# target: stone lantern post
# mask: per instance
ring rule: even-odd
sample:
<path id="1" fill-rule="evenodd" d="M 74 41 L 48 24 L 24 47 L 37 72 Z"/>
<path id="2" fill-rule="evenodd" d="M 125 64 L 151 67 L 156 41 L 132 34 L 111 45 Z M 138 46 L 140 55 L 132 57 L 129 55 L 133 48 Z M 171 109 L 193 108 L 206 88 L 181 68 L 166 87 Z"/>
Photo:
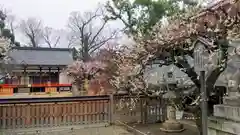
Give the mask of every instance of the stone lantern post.
<path id="1" fill-rule="evenodd" d="M 165 132 L 182 132 L 184 129 L 183 125 L 179 122 L 176 119 L 176 108 L 174 104 L 174 100 L 178 99 L 177 98 L 176 93 L 172 91 L 168 91 L 167 93 L 163 95 L 163 98 L 167 100 L 168 100 L 167 109 L 167 119 L 162 125 L 160 129 L 161 130 Z"/>

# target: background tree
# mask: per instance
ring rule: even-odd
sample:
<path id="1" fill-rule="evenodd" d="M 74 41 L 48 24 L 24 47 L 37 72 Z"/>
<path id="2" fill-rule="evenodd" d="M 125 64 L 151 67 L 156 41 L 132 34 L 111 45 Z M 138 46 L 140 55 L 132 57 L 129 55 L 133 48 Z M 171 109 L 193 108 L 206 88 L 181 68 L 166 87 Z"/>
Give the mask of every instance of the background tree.
<path id="1" fill-rule="evenodd" d="M 102 48 L 104 49 L 100 49 L 96 55 L 92 56 L 92 57 L 91 61 L 84 62 L 82 61 L 76 61 L 72 64 L 68 66 L 66 70 L 67 74 L 71 79 L 72 77 L 73 82 L 77 88 L 74 88 L 78 90 L 88 90 L 88 92 L 92 91 L 92 94 L 105 94 L 103 93 L 110 91 L 108 90 L 112 90 L 112 86 L 109 82 L 112 78 L 117 70 L 117 66 L 111 60 L 115 57 L 116 53 L 115 50 L 108 48 Z M 82 87 L 85 85 L 86 86 L 87 83 L 88 87 Z M 75 89 L 75 93 L 76 93 L 76 91 Z"/>
<path id="2" fill-rule="evenodd" d="M 10 31 L 13 36 L 12 38 L 14 38 L 14 45 L 19 47 L 20 46 L 20 42 L 15 41 L 15 31 L 18 27 L 17 20 L 16 16 L 13 14 L 8 13 L 7 15 L 6 22 L 6 27 L 9 28 Z"/>
<path id="3" fill-rule="evenodd" d="M 60 40 L 60 36 L 55 36 L 53 32 L 54 32 L 54 29 L 49 27 L 45 27 L 43 31 L 43 35 L 42 35 L 45 42 L 48 46 L 50 48 L 55 47 L 59 44 Z"/>
<path id="4" fill-rule="evenodd" d="M 22 33 L 27 39 L 29 42 L 29 46 L 35 47 L 39 47 L 43 40 L 43 28 L 42 21 L 35 18 L 29 18 L 26 20 L 22 20 L 20 24 L 20 29 Z"/>
<path id="5" fill-rule="evenodd" d="M 11 62 L 11 58 L 8 55 L 9 51 L 11 51 L 12 47 L 19 43 L 15 42 L 15 38 L 14 36 L 9 29 L 6 28 L 6 22 L 5 22 L 7 17 L 4 10 L 0 10 L 0 69 L 1 73 L 0 77 L 1 83 L 3 78 L 9 77 L 9 76 L 11 72 L 12 67 L 9 63 Z"/>
<path id="6" fill-rule="evenodd" d="M 16 41 L 15 40 L 15 36 L 13 32 L 12 34 L 11 28 L 11 26 L 9 30 L 8 22 L 6 21 L 8 21 L 8 17 L 11 18 L 11 16 L 7 16 L 7 10 L 2 8 L 0 11 L 0 25 L 1 37 L 4 37 L 10 39 L 11 43 L 10 41 L 11 46 L 20 46 L 20 43 Z"/>
<path id="7" fill-rule="evenodd" d="M 73 88 L 73 93 L 74 95 L 78 95 L 79 91 L 87 91 L 88 89 L 87 87 L 89 83 L 89 81 L 100 75 L 99 73 L 103 71 L 105 67 L 105 64 L 101 62 L 97 61 L 90 61 L 86 62 L 80 61 L 75 61 L 75 62 L 67 67 L 65 71 L 70 78 L 71 78 L 73 82 L 71 83 L 77 88 Z"/>
<path id="8" fill-rule="evenodd" d="M 6 25 L 10 30 L 13 35 L 15 35 L 15 31 L 18 27 L 17 23 L 17 19 L 15 15 L 10 13 L 7 13 L 6 24 Z"/>
<path id="9" fill-rule="evenodd" d="M 6 10 L 2 9 L 0 11 L 0 25 L 1 37 L 3 37 L 9 39 L 10 39 L 11 42 L 10 43 L 11 45 L 16 46 L 20 46 L 20 43 L 15 41 L 15 38 L 14 33 L 11 32 L 11 29 L 8 29 L 6 23 L 7 18 L 8 16 L 6 14 Z"/>
<path id="10" fill-rule="evenodd" d="M 129 0 L 112 0 L 107 2 L 106 6 L 105 6 L 108 12 L 106 18 L 113 20 L 120 20 L 125 26 L 124 31 L 128 34 L 137 34 L 135 33 L 139 32 L 142 34 L 147 34 L 152 28 L 156 23 L 164 17 L 170 16 L 176 13 L 180 14 L 180 13 L 184 12 L 184 7 L 196 5 L 198 1 L 190 0 L 135 0 L 132 2 Z M 182 1 L 182 7 L 178 6 Z"/>
<path id="11" fill-rule="evenodd" d="M 115 38 L 117 31 L 113 31 L 113 32 L 106 31 L 108 22 L 108 20 L 104 19 L 103 10 L 100 6 L 95 12 L 84 12 L 86 13 L 82 14 L 79 12 L 72 12 L 70 15 L 68 23 L 68 27 L 70 31 L 69 40 L 69 44 L 80 48 L 79 51 L 80 57 L 84 60 L 82 61 L 87 61 L 90 59 L 90 55 L 104 45 L 109 41 Z"/>
<path id="12" fill-rule="evenodd" d="M 103 74 L 106 74 L 108 82 L 112 79 L 113 75 L 114 77 L 117 70 L 118 71 L 117 67 L 118 69 L 118 67 L 115 62 L 111 61 L 116 57 L 117 53 L 117 50 L 107 47 L 106 48 L 100 49 L 99 50 L 97 54 L 95 54 L 97 55 L 92 58 L 95 60 L 100 61 L 106 65 L 105 68 L 104 72 L 105 71 L 107 71 Z"/>

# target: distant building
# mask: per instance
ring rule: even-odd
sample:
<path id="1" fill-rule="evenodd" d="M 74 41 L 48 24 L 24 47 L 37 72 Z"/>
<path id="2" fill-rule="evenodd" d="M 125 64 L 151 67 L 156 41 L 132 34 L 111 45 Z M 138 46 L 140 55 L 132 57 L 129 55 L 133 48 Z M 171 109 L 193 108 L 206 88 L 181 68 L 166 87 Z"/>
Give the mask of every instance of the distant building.
<path id="1" fill-rule="evenodd" d="M 153 64 L 149 70 L 145 73 L 146 78 L 148 83 L 155 84 L 157 84 L 162 81 L 163 78 L 163 76 L 167 83 L 172 84 L 182 82 L 186 84 L 187 85 L 192 85 L 193 83 L 186 74 L 179 69 L 179 68 L 172 64 L 173 65 L 159 67 L 159 64 Z"/>
<path id="2" fill-rule="evenodd" d="M 61 73 L 61 70 L 73 62 L 72 50 L 67 48 L 43 48 L 23 47 L 15 47 L 10 51 L 9 56 L 11 59 L 11 75 L 13 76 L 5 81 L 5 86 L 13 87 L 15 93 L 20 93 L 39 92 L 58 91 L 60 86 L 67 85 L 71 85 L 68 81 L 66 76 Z"/>

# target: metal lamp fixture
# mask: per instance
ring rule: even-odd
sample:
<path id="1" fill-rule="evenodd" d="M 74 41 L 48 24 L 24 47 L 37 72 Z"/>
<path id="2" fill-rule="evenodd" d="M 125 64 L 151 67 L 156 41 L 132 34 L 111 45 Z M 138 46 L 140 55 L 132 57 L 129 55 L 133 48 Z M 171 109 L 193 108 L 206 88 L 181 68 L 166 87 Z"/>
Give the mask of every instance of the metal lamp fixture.
<path id="1" fill-rule="evenodd" d="M 207 95 L 206 87 L 205 76 L 206 67 L 205 64 L 206 64 L 203 57 L 204 57 L 204 53 L 206 49 L 205 47 L 205 43 L 200 40 L 197 40 L 194 44 L 195 48 L 194 49 L 194 67 L 196 71 L 200 72 L 200 76 L 201 90 L 201 106 L 202 124 L 202 134 L 204 135 L 208 135 L 208 124 L 207 117 L 208 112 Z"/>

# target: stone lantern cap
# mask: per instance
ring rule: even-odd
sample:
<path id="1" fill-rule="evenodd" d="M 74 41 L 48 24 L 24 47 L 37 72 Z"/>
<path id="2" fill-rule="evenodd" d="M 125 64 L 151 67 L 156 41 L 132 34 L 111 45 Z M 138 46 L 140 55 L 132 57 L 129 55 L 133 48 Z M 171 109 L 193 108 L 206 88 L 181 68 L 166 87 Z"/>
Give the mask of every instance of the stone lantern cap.
<path id="1" fill-rule="evenodd" d="M 173 91 L 169 91 L 163 95 L 163 98 L 166 99 L 176 99 L 177 97 L 176 93 Z"/>

